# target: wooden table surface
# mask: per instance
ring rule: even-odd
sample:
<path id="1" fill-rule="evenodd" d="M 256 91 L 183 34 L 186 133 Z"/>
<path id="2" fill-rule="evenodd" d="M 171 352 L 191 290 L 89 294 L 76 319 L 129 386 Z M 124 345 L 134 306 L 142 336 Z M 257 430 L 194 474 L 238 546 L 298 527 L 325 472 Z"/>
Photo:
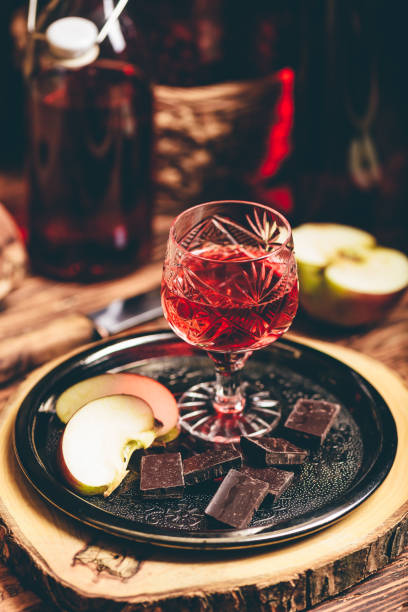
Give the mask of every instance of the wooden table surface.
<path id="1" fill-rule="evenodd" d="M 46 321 L 69 312 L 87 312 L 100 308 L 115 298 L 129 296 L 157 285 L 160 279 L 165 240 L 170 219 L 162 216 L 155 219 L 156 240 L 151 264 L 123 278 L 91 285 L 81 285 L 73 283 L 63 283 L 28 275 L 22 284 L 9 295 L 0 314 L 0 339 L 19 334 L 30 329 L 34 329 Z M 399 374 L 408 386 L 408 291 L 401 301 L 384 321 L 372 328 L 353 332 L 337 331 L 312 322 L 299 313 L 293 329 L 301 334 L 347 346 L 377 359 Z M 408 608 L 408 549 L 396 561 L 347 592 L 314 608 L 322 612 L 340 611 L 344 612 L 371 611 L 393 612 Z M 0 562 L 0 612 L 43 611 L 54 609 L 13 575 Z M 0 411 L 21 381 L 17 380 L 0 389 Z M 149 326 L 158 328 L 166 325 L 162 319 Z"/>

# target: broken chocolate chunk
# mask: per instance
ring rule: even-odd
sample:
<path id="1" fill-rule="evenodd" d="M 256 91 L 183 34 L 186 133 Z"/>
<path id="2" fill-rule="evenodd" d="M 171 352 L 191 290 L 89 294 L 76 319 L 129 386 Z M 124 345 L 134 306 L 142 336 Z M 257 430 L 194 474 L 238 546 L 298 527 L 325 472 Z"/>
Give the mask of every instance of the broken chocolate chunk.
<path id="1" fill-rule="evenodd" d="M 240 452 L 231 445 L 224 445 L 225 448 L 218 450 L 210 450 L 200 454 L 184 459 L 183 463 L 183 467 L 185 484 L 192 485 L 225 475 L 231 468 L 240 468 L 242 464 L 242 457 Z"/>
<path id="2" fill-rule="evenodd" d="M 298 465 L 304 462 L 308 455 L 308 451 L 302 448 L 296 446 L 290 442 L 282 438 L 267 437 L 255 438 L 249 438 L 242 436 L 240 442 L 245 457 L 251 465 L 259 466 L 284 465 Z"/>
<path id="3" fill-rule="evenodd" d="M 163 453 L 161 454 L 153 454 L 142 456 L 140 466 L 140 489 L 144 497 L 161 498 L 169 498 L 182 497 L 184 486 L 184 481 L 181 456 L 181 453 Z"/>
<path id="4" fill-rule="evenodd" d="M 334 422 L 335 419 L 340 410 L 340 405 L 322 400 L 305 399 L 301 398 L 296 403 L 292 411 L 284 423 L 285 433 L 300 444 L 313 448 L 317 448 L 325 439 Z"/>
<path id="5" fill-rule="evenodd" d="M 207 515 L 227 525 L 240 529 L 247 527 L 249 524 L 255 511 L 260 505 L 269 491 L 269 486 L 266 482 L 255 479 L 235 469 L 231 469 L 226 476 L 208 505 L 205 511 Z"/>
<path id="6" fill-rule="evenodd" d="M 263 468 L 255 468 L 247 466 L 243 466 L 240 471 L 250 477 L 259 480 L 261 480 L 267 483 L 269 488 L 268 493 L 272 501 L 274 501 L 280 497 L 287 489 L 293 481 L 294 473 L 289 471 L 277 469 L 273 467 Z"/>

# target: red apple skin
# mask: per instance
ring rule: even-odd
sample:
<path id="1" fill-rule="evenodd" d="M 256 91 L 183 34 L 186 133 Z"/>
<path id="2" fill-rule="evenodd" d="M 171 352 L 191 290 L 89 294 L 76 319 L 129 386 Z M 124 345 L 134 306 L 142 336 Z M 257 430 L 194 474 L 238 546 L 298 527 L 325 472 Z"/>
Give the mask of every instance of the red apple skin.
<path id="1" fill-rule="evenodd" d="M 146 401 L 151 406 L 155 418 L 162 423 L 162 427 L 157 432 L 157 437 L 164 436 L 177 425 L 179 414 L 178 404 L 173 394 L 163 385 L 159 382 L 148 377 L 136 374 L 127 374 L 127 376 L 132 376 L 134 380 L 134 394 Z"/>
<path id="2" fill-rule="evenodd" d="M 151 406 L 155 418 L 163 424 L 157 431 L 157 438 L 164 436 L 177 425 L 179 413 L 177 402 L 173 394 L 163 384 L 152 378 L 134 373 L 113 373 L 111 374 L 104 374 L 94 377 L 95 381 L 95 392 L 92 397 L 88 397 L 86 401 L 97 399 L 106 395 L 119 394 L 133 395 L 141 398 Z M 72 416 L 80 406 L 73 406 Z M 70 391 L 68 389 L 61 396 Z M 58 400 L 57 401 L 57 415 L 58 413 Z"/>

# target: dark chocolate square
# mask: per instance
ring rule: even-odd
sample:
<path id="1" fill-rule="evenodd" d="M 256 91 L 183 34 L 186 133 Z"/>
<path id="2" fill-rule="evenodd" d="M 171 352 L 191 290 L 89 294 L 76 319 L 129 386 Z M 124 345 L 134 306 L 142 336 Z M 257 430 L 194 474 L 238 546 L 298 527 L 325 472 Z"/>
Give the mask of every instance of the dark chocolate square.
<path id="1" fill-rule="evenodd" d="M 298 447 L 287 440 L 280 438 L 271 437 L 249 438 L 243 436 L 240 441 L 242 450 L 245 457 L 249 464 L 260 467 L 264 466 L 281 465 L 298 465 L 303 463 L 309 454 L 307 450 Z"/>
<path id="2" fill-rule="evenodd" d="M 140 466 L 140 489 L 144 497 L 165 498 L 178 497 L 182 497 L 184 488 L 184 481 L 181 456 L 181 453 L 163 453 L 161 454 L 151 454 L 142 456 Z"/>
<path id="3" fill-rule="evenodd" d="M 250 477 L 267 482 L 269 489 L 268 494 L 272 502 L 280 497 L 288 488 L 292 482 L 294 477 L 294 473 L 286 470 L 281 470 L 273 467 L 263 468 L 256 468 L 247 466 L 243 466 L 240 471 Z"/>
<path id="4" fill-rule="evenodd" d="M 334 422 L 335 419 L 340 410 L 340 405 L 322 400 L 305 399 L 301 398 L 296 403 L 293 409 L 284 423 L 285 434 L 295 440 L 300 444 L 313 448 L 317 448 L 325 439 Z"/>
<path id="5" fill-rule="evenodd" d="M 205 513 L 218 521 L 235 528 L 240 529 L 247 527 L 249 524 L 255 511 L 260 505 L 269 491 L 269 486 L 266 482 L 255 479 L 235 469 L 231 469 L 219 487 L 206 509 Z"/>
<path id="6" fill-rule="evenodd" d="M 225 475 L 231 468 L 239 469 L 242 464 L 242 457 L 240 451 L 231 445 L 225 445 L 225 448 L 217 450 L 209 450 L 203 453 L 184 459 L 183 463 L 184 479 L 186 485 L 192 485 Z"/>

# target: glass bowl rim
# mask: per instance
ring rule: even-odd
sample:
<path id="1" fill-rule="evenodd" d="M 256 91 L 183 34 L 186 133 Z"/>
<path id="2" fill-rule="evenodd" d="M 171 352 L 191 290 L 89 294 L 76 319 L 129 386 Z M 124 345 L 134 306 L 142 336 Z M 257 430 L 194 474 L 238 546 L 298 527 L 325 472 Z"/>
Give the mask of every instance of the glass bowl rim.
<path id="1" fill-rule="evenodd" d="M 173 221 L 170 227 L 169 234 L 169 240 L 173 241 L 178 246 L 176 247 L 193 257 L 205 261 L 210 261 L 214 263 L 225 264 L 225 261 L 221 261 L 193 253 L 183 246 L 175 234 L 175 227 L 181 217 L 187 213 L 203 207 L 218 204 L 227 204 L 250 205 L 258 207 L 278 217 L 287 231 L 287 235 L 284 240 L 269 251 L 262 255 L 234 260 L 228 260 L 228 263 L 241 263 L 260 261 L 268 258 L 274 255 L 282 249 L 286 247 L 293 250 L 293 245 L 288 247 L 288 243 L 292 240 L 292 229 L 290 223 L 282 213 L 271 207 L 258 202 L 247 200 L 225 199 L 227 200 L 216 200 L 208 201 L 197 204 L 185 209 L 178 214 Z"/>

